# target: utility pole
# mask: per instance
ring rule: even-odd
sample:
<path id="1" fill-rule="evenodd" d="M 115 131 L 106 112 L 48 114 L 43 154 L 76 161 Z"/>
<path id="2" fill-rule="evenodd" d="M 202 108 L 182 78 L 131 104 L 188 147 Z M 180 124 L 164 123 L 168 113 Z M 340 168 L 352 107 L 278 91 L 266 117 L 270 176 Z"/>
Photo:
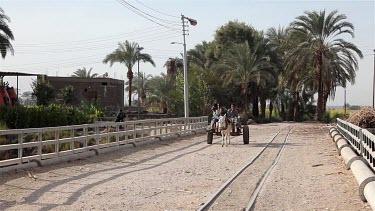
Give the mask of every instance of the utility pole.
<path id="1" fill-rule="evenodd" d="M 184 66 L 183 64 L 184 72 L 184 108 L 185 118 L 189 117 L 189 107 L 188 90 L 188 84 L 187 67 L 187 63 L 186 48 L 186 44 L 185 37 L 186 33 L 185 26 L 185 16 L 181 14 L 181 17 L 183 29 L 182 31 L 183 35 L 183 39 L 184 57 Z"/>
<path id="2" fill-rule="evenodd" d="M 138 104 L 137 108 L 138 106 L 137 112 L 138 110 L 137 115 L 138 113 L 137 118 L 139 121 L 140 119 L 140 79 L 139 75 L 140 77 L 139 70 L 139 56 L 141 47 L 140 49 L 139 45 L 138 43 L 137 52 L 137 57 L 138 69 L 137 73 L 138 72 L 137 78 L 138 82 L 138 98 L 137 100 Z"/>
<path id="3" fill-rule="evenodd" d="M 183 29 L 182 32 L 183 38 L 184 56 L 184 96 L 184 104 L 185 118 L 189 117 L 189 107 L 188 90 L 188 86 L 187 63 L 186 42 L 185 39 L 186 31 L 188 30 L 185 30 L 185 19 L 187 19 L 190 23 L 191 25 L 195 26 L 197 23 L 197 21 L 193 19 L 187 17 L 182 14 L 181 15 L 182 25 Z"/>
<path id="4" fill-rule="evenodd" d="M 374 52 L 374 69 L 373 84 L 373 101 L 372 108 L 375 109 L 374 107 L 375 99 L 375 49 L 373 50 Z"/>
<path id="5" fill-rule="evenodd" d="M 344 90 L 344 116 L 346 116 L 346 109 L 347 105 L 346 100 L 346 87 Z"/>

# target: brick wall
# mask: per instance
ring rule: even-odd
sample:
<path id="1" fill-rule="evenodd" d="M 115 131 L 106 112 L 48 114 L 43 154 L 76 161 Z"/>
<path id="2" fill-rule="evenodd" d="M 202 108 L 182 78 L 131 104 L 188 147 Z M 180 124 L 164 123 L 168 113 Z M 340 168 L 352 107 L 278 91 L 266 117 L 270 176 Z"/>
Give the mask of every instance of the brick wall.
<path id="1" fill-rule="evenodd" d="M 49 76 L 45 79 L 54 87 L 56 94 L 63 88 L 69 85 L 73 85 L 75 95 L 78 100 L 79 101 L 74 104 L 79 105 L 83 102 L 89 103 L 93 100 L 96 100 L 100 105 L 105 106 L 110 106 L 116 108 L 116 109 L 124 107 L 124 81 L 110 78 L 88 78 L 66 77 L 51 77 Z"/>

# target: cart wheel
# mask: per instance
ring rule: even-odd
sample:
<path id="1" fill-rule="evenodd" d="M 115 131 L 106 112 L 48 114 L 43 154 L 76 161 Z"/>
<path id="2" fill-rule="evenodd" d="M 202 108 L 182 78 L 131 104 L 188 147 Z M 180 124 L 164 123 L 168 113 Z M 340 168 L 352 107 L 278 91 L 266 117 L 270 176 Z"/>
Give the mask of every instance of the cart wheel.
<path id="1" fill-rule="evenodd" d="M 213 133 L 214 132 L 210 131 L 208 132 L 207 133 L 207 144 L 212 144 L 213 140 Z"/>
<path id="2" fill-rule="evenodd" d="M 248 125 L 244 125 L 243 128 L 243 140 L 244 144 L 249 144 L 249 129 Z"/>

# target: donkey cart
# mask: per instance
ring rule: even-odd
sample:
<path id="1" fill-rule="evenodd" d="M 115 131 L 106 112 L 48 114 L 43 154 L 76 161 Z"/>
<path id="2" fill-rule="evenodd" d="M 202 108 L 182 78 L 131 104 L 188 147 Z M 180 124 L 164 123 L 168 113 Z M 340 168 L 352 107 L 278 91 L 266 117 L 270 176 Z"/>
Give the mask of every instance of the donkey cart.
<path id="1" fill-rule="evenodd" d="M 240 122 L 237 118 L 233 118 L 230 120 L 230 124 L 232 124 L 232 130 L 230 134 L 232 136 L 238 136 L 242 135 L 243 137 L 243 143 L 245 144 L 249 144 L 249 127 L 250 126 L 246 125 L 241 126 L 239 122 Z M 221 132 L 219 128 L 219 131 L 215 132 L 215 127 L 213 122 L 211 122 L 211 123 L 207 128 L 207 144 L 212 144 L 214 134 L 221 136 Z"/>

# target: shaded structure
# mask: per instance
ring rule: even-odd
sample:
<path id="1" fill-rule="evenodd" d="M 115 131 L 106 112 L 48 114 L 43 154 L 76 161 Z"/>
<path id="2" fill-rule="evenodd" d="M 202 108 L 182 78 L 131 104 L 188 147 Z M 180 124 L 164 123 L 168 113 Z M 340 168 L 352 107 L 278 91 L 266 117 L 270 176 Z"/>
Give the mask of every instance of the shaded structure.
<path id="1" fill-rule="evenodd" d="M 36 76 L 41 77 L 46 75 L 41 74 L 29 73 L 13 72 L 0 72 L 0 82 L 2 86 L 3 82 L 3 78 L 6 76 L 15 76 L 17 77 L 16 81 L 17 81 L 16 87 L 16 91 L 17 97 L 18 99 L 18 92 L 19 76 Z"/>
<path id="2" fill-rule="evenodd" d="M 72 105 L 79 105 L 82 103 L 89 103 L 93 101 L 104 107 L 123 108 L 124 104 L 124 81 L 116 79 L 108 78 L 91 78 L 69 77 L 56 77 L 46 76 L 44 79 L 52 85 L 56 93 L 59 93 L 61 89 L 65 87 L 70 85 L 74 87 L 73 93 L 77 100 Z"/>

